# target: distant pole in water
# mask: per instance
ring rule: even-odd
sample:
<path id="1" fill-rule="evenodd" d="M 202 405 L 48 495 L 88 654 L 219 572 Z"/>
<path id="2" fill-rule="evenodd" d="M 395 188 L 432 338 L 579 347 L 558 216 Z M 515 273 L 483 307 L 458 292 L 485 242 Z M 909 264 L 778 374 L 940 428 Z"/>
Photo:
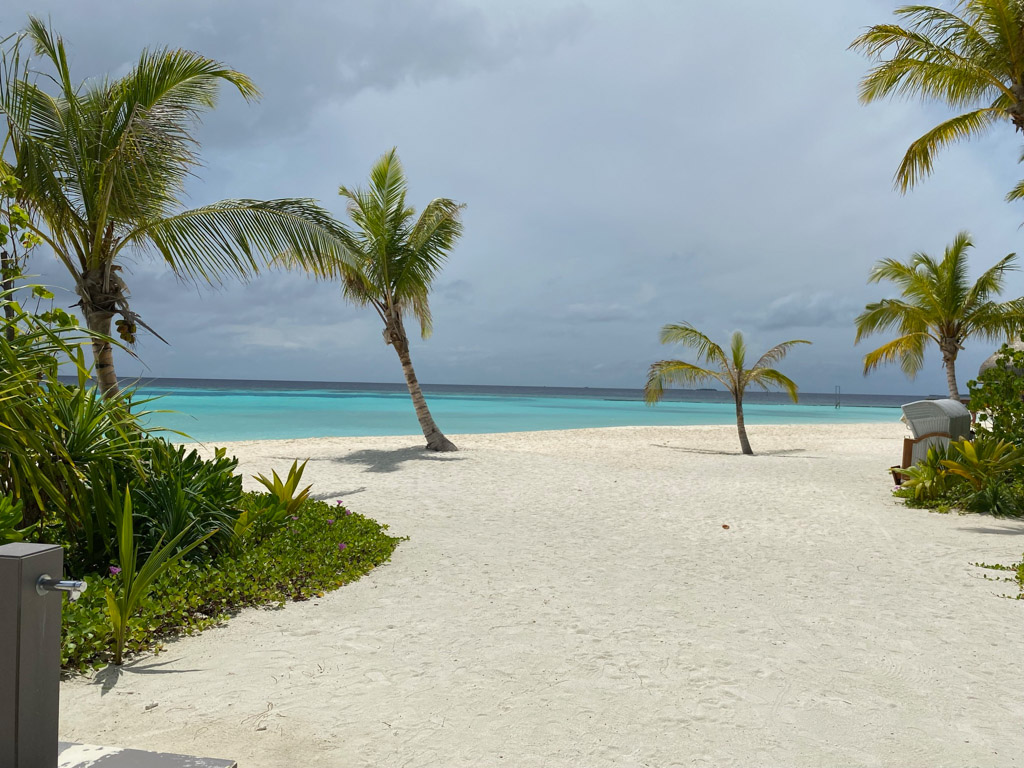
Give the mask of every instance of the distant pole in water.
<path id="1" fill-rule="evenodd" d="M 835 385 L 835 403 L 834 405 L 835 409 L 840 409 L 841 405 L 841 390 L 839 385 Z"/>

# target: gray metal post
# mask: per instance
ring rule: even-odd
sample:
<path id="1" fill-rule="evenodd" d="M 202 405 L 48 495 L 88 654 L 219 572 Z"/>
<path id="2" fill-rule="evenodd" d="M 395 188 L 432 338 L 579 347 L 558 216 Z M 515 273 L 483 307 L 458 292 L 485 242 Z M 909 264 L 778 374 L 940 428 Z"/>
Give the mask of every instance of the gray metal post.
<path id="1" fill-rule="evenodd" d="M 62 549 L 57 545 L 13 543 L 0 546 L 0 766 L 15 768 L 52 768 L 57 764 L 62 596 L 60 592 L 39 592 L 36 587 L 41 577 L 47 575 L 59 579 L 63 569 Z"/>

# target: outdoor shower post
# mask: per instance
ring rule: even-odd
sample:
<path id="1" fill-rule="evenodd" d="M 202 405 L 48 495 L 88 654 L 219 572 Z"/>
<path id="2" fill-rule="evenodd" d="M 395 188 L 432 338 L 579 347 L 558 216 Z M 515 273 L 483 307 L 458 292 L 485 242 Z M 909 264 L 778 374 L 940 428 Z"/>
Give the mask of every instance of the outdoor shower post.
<path id="1" fill-rule="evenodd" d="M 62 593 L 39 588 L 42 576 L 60 580 L 63 570 L 63 554 L 60 546 L 42 544 L 12 543 L 0 546 L 0 766 L 14 768 L 53 768 L 57 766 Z"/>

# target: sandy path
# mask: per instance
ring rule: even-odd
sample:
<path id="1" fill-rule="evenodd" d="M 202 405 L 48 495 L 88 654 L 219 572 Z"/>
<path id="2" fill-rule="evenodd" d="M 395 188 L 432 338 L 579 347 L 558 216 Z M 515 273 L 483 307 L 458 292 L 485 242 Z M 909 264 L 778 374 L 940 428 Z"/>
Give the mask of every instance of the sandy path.
<path id="1" fill-rule="evenodd" d="M 112 688 L 82 679 L 63 684 L 61 736 L 75 740 L 237 758 L 241 768 L 308 766 L 1007 766 L 1024 764 L 1024 669 L 1021 654 L 1024 602 L 997 599 L 1012 587 L 986 581 L 971 561 L 1016 562 L 1024 549 L 1024 523 L 899 509 L 891 499 L 885 468 L 899 456 L 900 425 L 752 427 L 755 458 L 737 455 L 733 428 L 635 428 L 459 437 L 460 454 L 424 455 L 414 438 L 352 438 L 231 444 L 248 474 L 312 456 L 306 475 L 323 498 L 337 498 L 412 538 L 399 547 L 391 564 L 320 600 L 241 615 L 224 627 L 170 644 L 165 654 L 129 667 Z"/>

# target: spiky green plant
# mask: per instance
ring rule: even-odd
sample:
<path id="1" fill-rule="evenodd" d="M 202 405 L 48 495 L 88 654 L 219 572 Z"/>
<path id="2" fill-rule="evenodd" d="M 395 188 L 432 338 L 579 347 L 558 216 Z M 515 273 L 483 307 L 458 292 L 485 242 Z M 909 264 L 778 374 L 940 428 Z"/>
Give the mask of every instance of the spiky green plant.
<path id="1" fill-rule="evenodd" d="M 117 526 L 119 562 L 118 569 L 114 572 L 117 577 L 117 590 L 108 588 L 106 592 L 107 613 L 110 620 L 114 638 L 114 665 L 121 665 L 125 642 L 130 624 L 145 597 L 149 594 L 155 581 L 172 565 L 216 532 L 212 531 L 179 549 L 179 545 L 189 530 L 183 530 L 165 543 L 162 536 L 143 563 L 139 564 L 139 548 L 134 535 L 132 505 L 130 491 L 126 489 L 123 500 L 123 512 Z"/>
<path id="2" fill-rule="evenodd" d="M 747 389 L 753 386 L 767 391 L 772 387 L 778 387 L 786 391 L 794 402 L 798 401 L 797 384 L 773 367 L 782 360 L 794 345 L 812 343 L 806 340 L 791 340 L 776 345 L 763 354 L 750 368 L 746 367 L 747 349 L 743 334 L 737 331 L 732 334 L 728 353 L 688 323 L 665 325 L 661 331 L 661 344 L 678 343 L 695 350 L 699 359 L 713 367 L 707 368 L 679 360 L 663 360 L 651 364 L 644 392 L 647 404 L 654 404 L 662 398 L 665 386 L 673 384 L 690 385 L 718 381 L 732 394 L 735 402 L 738 433 L 742 452 L 747 455 L 753 454 L 746 432 L 743 411 L 743 398 Z"/>
<path id="3" fill-rule="evenodd" d="M 983 135 L 996 125 L 1008 121 L 1017 131 L 1024 131 L 1024 4 L 1018 0 L 956 0 L 949 9 L 923 5 L 906 5 L 894 11 L 900 23 L 872 25 L 850 45 L 876 62 L 860 83 L 860 98 L 865 103 L 892 96 L 911 97 L 943 103 L 955 110 L 967 110 L 942 122 L 911 143 L 895 175 L 895 186 L 905 192 L 932 172 L 935 154 L 946 146 Z M 1008 199 L 1024 198 L 1024 180 L 1007 195 Z"/>
<path id="4" fill-rule="evenodd" d="M 955 367 L 958 354 L 968 339 L 976 337 L 992 341 L 1010 337 L 1024 328 L 1024 298 L 1000 303 L 992 301 L 1003 289 L 1006 273 L 1016 269 L 1016 254 L 1009 254 L 985 272 L 972 285 L 968 280 L 968 250 L 974 246 L 967 232 L 961 232 L 945 250 L 943 259 L 937 260 L 922 252 L 913 254 L 909 261 L 903 262 L 890 258 L 878 261 L 870 273 L 869 283 L 891 282 L 901 289 L 901 297 L 870 303 L 856 319 L 856 343 L 873 334 L 894 331 L 899 334 L 895 339 L 868 353 L 864 359 L 864 375 L 880 366 L 898 361 L 907 377 L 914 378 L 923 366 L 925 352 L 929 344 L 935 343 L 941 352 L 950 398 L 960 400 Z"/>
<path id="5" fill-rule="evenodd" d="M 8 128 L 3 143 L 10 151 L 0 159 L 0 168 L 20 182 L 19 202 L 28 211 L 31 231 L 44 241 L 71 275 L 87 326 L 102 335 L 93 339 L 96 378 L 105 397 L 119 390 L 109 336 L 114 317 L 119 335 L 131 345 L 139 325 L 148 328 L 130 305 L 121 266 L 128 254 L 155 253 L 178 277 L 218 283 L 225 276 L 247 278 L 284 253 L 303 267 L 348 259 L 330 216 L 311 199 L 225 200 L 186 211 L 182 203 L 185 182 L 198 164 L 197 143 L 192 131 L 201 112 L 214 107 L 220 84 L 232 85 L 247 101 L 259 97 L 258 89 L 246 75 L 186 49 L 143 51 L 133 69 L 123 77 L 76 82 L 72 76 L 63 39 L 39 19 L 31 17 L 27 29 L 4 52 L 0 74 L 0 111 Z M 46 87 L 35 83 L 26 60 L 33 54 L 32 70 L 46 65 Z"/>

